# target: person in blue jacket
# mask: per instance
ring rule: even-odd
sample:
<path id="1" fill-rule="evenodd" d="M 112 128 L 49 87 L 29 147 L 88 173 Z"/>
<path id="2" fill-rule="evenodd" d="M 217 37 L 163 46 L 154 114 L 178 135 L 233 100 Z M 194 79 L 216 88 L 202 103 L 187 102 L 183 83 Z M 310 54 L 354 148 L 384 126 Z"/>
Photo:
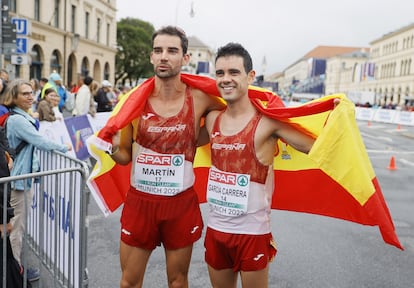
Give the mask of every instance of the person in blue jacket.
<path id="1" fill-rule="evenodd" d="M 70 145 L 56 143 L 48 140 L 39 133 L 37 121 L 29 113 L 33 103 L 35 96 L 30 82 L 22 79 L 15 79 L 8 85 L 3 104 L 10 109 L 10 114 L 7 120 L 6 125 L 7 136 L 10 146 L 16 150 L 13 169 L 11 171 L 11 176 L 21 175 L 39 171 L 39 160 L 37 156 L 36 149 L 48 151 L 56 150 L 64 153 L 71 149 Z M 15 215 L 12 219 L 12 223 L 13 229 L 10 236 L 14 256 L 21 265 L 21 253 L 26 213 L 25 208 L 25 201 L 31 203 L 33 196 L 32 184 L 33 180 L 30 178 L 13 182 L 10 202 Z M 31 274 L 30 267 L 27 274 Z"/>

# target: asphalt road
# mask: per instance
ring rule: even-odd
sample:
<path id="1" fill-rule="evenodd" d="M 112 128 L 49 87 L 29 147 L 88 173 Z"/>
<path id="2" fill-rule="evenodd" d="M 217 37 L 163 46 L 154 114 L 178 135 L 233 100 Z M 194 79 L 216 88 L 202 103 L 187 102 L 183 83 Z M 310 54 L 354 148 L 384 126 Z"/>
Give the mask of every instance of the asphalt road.
<path id="1" fill-rule="evenodd" d="M 377 227 L 366 226 L 321 216 L 283 211 L 272 210 L 272 231 L 278 245 L 278 253 L 276 259 L 270 266 L 269 287 L 304 288 L 399 288 L 414 287 L 414 190 L 412 186 L 414 171 L 414 127 L 399 127 L 387 124 L 359 122 L 359 126 L 369 155 L 395 224 L 397 233 L 405 252 L 384 243 Z M 119 225 L 120 209 L 107 218 L 100 212 L 92 198 L 89 205 L 88 263 L 89 277 L 89 287 L 98 288 L 106 288 L 119 287 L 120 272 L 118 248 L 119 244 Z M 167 287 L 166 281 L 163 248 L 157 248 L 151 256 L 145 277 L 144 287 L 152 288 Z M 207 270 L 204 260 L 203 239 L 195 244 L 189 275 L 190 287 L 210 287 Z M 388 169 L 392 156 L 395 160 L 396 171 Z M 203 217 L 206 217 L 207 206 L 202 204 Z"/>

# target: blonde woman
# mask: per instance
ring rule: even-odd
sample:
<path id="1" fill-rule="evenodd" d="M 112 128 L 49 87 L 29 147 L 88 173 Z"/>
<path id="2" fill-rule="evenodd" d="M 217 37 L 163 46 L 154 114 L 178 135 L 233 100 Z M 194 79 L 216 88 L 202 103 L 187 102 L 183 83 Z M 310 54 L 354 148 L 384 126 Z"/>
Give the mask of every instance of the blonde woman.
<path id="1" fill-rule="evenodd" d="M 11 110 L 11 114 L 7 121 L 7 138 L 11 147 L 17 151 L 20 146 L 20 152 L 16 152 L 13 169 L 11 171 L 11 176 L 16 176 L 30 173 L 34 171 L 38 171 L 40 166 L 36 151 L 37 148 L 46 151 L 56 150 L 64 153 L 71 149 L 71 145 L 67 144 L 61 144 L 48 140 L 39 133 L 37 121 L 29 113 L 34 100 L 33 90 L 30 82 L 22 79 L 14 79 L 8 86 L 3 104 Z M 33 198 L 32 179 L 29 178 L 24 180 L 19 180 L 12 182 L 11 198 L 10 202 L 15 214 L 11 221 L 13 228 L 10 237 L 13 254 L 17 261 L 22 264 L 21 259 L 22 243 L 25 226 L 25 220 L 26 216 L 25 203 L 31 203 Z M 34 280 L 39 279 L 39 271 L 28 268 L 28 280 Z M 23 146 L 19 143 L 25 143 Z"/>

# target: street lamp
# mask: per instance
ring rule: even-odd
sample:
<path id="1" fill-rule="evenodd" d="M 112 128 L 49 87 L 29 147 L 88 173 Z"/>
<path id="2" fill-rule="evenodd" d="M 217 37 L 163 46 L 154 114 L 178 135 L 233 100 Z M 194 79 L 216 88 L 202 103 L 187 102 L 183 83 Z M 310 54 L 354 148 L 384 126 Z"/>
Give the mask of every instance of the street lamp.
<path id="1" fill-rule="evenodd" d="M 177 26 L 178 22 L 178 13 L 181 0 L 177 0 L 176 4 L 175 21 L 175 26 Z M 190 17 L 194 17 L 195 15 L 194 7 L 194 3 L 192 0 L 191 5 L 190 11 L 189 13 Z"/>
<path id="2" fill-rule="evenodd" d="M 195 15 L 194 7 L 194 3 L 192 0 L 191 4 L 190 17 L 192 17 L 192 19 Z"/>

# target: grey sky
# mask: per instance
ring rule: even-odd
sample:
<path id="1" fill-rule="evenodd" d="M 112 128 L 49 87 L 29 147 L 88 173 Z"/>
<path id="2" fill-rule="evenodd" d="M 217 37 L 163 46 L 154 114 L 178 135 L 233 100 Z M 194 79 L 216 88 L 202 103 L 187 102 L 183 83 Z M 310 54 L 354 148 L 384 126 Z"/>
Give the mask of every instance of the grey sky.
<path id="1" fill-rule="evenodd" d="M 117 19 L 128 17 L 138 18 L 153 24 L 156 29 L 166 25 L 177 25 L 184 29 L 189 36 L 195 36 L 214 50 L 229 42 L 239 42 L 248 49 L 253 58 L 254 68 L 259 75 L 263 73 L 267 75 L 283 70 L 314 48 L 319 45 L 369 47 L 370 42 L 379 38 L 385 34 L 410 24 L 414 23 L 414 1 L 410 0 L 303 0 L 158 0 L 147 1 L 141 0 L 117 0 L 118 11 Z M 263 72 L 262 62 L 266 57 L 266 67 Z M 195 16 L 190 16 L 191 5 Z"/>

